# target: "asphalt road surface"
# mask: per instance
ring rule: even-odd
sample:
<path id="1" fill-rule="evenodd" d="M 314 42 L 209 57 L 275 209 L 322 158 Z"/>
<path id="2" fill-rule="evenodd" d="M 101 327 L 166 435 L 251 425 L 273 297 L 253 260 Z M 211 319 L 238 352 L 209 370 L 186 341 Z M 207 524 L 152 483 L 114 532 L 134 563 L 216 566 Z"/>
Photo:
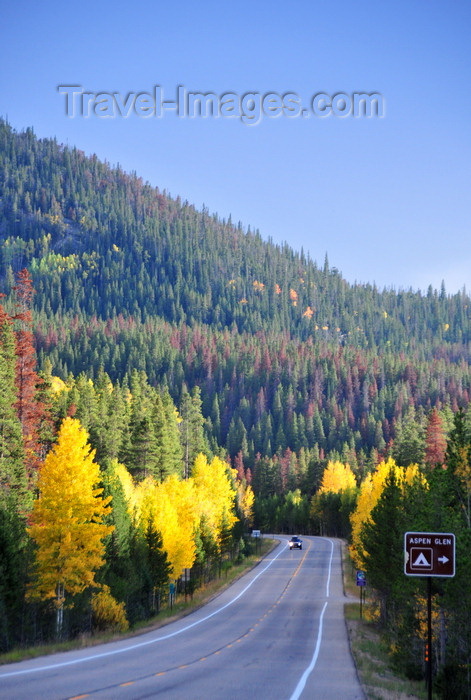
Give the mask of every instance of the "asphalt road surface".
<path id="1" fill-rule="evenodd" d="M 157 630 L 140 636 L 91 648 L 58 654 L 0 667 L 0 699 L 5 700 L 63 700 L 91 698 L 95 700 L 139 700 L 143 699 L 182 700 L 313 700 L 355 700 L 364 698 L 350 653 L 343 613 L 344 597 L 342 585 L 340 542 L 329 538 L 303 537 L 303 550 L 289 550 L 284 536 L 279 546 L 255 568 L 207 605 L 190 615 Z"/>

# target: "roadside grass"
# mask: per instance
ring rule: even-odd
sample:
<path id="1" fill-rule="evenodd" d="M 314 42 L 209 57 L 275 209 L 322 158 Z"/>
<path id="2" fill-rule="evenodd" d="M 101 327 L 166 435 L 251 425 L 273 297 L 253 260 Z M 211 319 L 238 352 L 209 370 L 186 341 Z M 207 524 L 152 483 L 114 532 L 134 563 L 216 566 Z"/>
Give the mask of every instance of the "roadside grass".
<path id="1" fill-rule="evenodd" d="M 392 668 L 388 654 L 380 635 L 378 627 L 371 617 L 367 601 L 363 601 L 361 619 L 360 614 L 359 588 L 356 584 L 356 570 L 350 558 L 347 545 L 342 546 L 343 558 L 344 590 L 347 595 L 356 598 L 359 602 L 351 602 L 345 605 L 345 619 L 352 653 L 359 678 L 367 700 L 426 700 L 427 694 L 424 682 L 411 680 L 399 675 Z"/>
<path id="2" fill-rule="evenodd" d="M 124 633 L 112 632 L 86 635 L 82 635 L 76 639 L 24 648 L 18 648 L 0 655 L 0 665 L 67 651 L 89 647 L 112 641 L 133 637 L 154 630 L 190 614 L 207 603 L 222 592 L 236 580 L 253 568 L 279 543 L 275 539 L 261 538 L 258 543 L 258 551 L 244 559 L 241 563 L 235 564 L 224 570 L 220 578 L 215 579 L 195 590 L 192 596 L 179 595 L 171 608 L 163 607 L 155 617 L 138 622 L 128 631 Z"/>

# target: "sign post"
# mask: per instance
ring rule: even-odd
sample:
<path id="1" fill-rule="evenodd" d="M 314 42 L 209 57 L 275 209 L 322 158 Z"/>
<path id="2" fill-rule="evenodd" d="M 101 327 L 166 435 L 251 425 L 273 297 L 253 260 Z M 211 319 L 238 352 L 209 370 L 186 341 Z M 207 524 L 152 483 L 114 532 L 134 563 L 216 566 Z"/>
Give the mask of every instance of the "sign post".
<path id="1" fill-rule="evenodd" d="M 404 573 L 409 576 L 427 577 L 427 617 L 428 617 L 426 654 L 428 698 L 432 699 L 432 632 L 431 577 L 455 577 L 455 535 L 451 533 L 406 532 L 404 536 Z"/>
<path id="2" fill-rule="evenodd" d="M 360 589 L 360 619 L 362 619 L 362 609 L 363 593 L 363 589 L 366 585 L 366 579 L 365 572 L 360 570 L 357 570 L 356 575 L 356 585 L 361 588 Z"/>
<path id="3" fill-rule="evenodd" d="M 256 548 L 255 546 L 256 552 L 257 553 L 258 552 L 260 547 L 260 543 L 261 531 L 257 529 L 253 530 L 252 531 L 252 537 L 255 538 L 255 542 Z"/>

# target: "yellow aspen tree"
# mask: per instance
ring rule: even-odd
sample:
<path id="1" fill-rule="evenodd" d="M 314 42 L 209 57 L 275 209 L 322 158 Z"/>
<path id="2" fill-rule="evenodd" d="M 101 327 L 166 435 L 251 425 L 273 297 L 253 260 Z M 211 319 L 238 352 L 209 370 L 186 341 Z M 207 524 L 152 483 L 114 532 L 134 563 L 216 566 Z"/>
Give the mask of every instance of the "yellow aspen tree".
<path id="1" fill-rule="evenodd" d="M 371 512 L 380 499 L 385 484 L 386 478 L 391 469 L 396 469 L 397 465 L 393 459 L 389 458 L 386 462 L 382 461 L 377 466 L 375 472 L 367 474 L 360 486 L 356 507 L 350 518 L 352 527 L 352 540 L 351 553 L 356 565 L 360 567 L 364 567 L 364 563 L 361 554 L 362 549 L 361 544 L 361 531 L 365 523 L 369 521 Z"/>
<path id="2" fill-rule="evenodd" d="M 349 465 L 336 461 L 329 461 L 324 471 L 321 484 L 317 493 L 311 498 L 310 517 L 317 525 L 321 534 L 330 533 L 345 537 L 350 529 L 350 524 L 345 514 L 351 511 L 357 493 L 356 478 Z"/>
<path id="3" fill-rule="evenodd" d="M 337 461 L 335 462 L 329 461 L 324 473 L 319 491 L 319 494 L 326 493 L 339 493 L 346 490 L 356 488 L 356 481 L 355 476 L 349 465 Z"/>
<path id="4" fill-rule="evenodd" d="M 137 526 L 145 530 L 150 522 L 161 535 L 164 549 L 167 554 L 174 578 L 179 578 L 184 569 L 193 567 L 196 555 L 195 533 L 203 515 L 219 545 L 223 529 L 231 528 L 238 519 L 234 513 L 234 505 L 237 491 L 235 485 L 235 470 L 228 471 L 228 465 L 216 456 L 210 464 L 204 454 L 199 454 L 195 461 L 191 478 L 182 480 L 176 474 L 172 474 L 159 484 L 151 475 L 135 485 L 129 473 L 123 465 L 115 464 L 113 473 L 122 483 L 129 513 Z M 245 506 L 247 514 L 251 513 L 253 502 L 253 491 L 248 487 Z"/>
<path id="5" fill-rule="evenodd" d="M 179 576 L 184 570 L 193 567 L 196 555 L 195 531 L 198 520 L 197 503 L 193 479 L 181 479 L 176 475 L 170 475 L 161 486 L 161 492 L 163 492 L 163 498 L 171 502 L 176 511 L 178 532 L 177 541 L 171 540 L 168 545 L 169 558 L 173 557 L 175 574 Z"/>
<path id="6" fill-rule="evenodd" d="M 137 510 L 138 523 L 145 529 L 150 521 L 156 530 L 162 534 L 163 547 L 167 554 L 173 577 L 178 578 L 185 568 L 191 568 L 194 562 L 196 550 L 194 535 L 197 518 L 197 511 L 193 483 L 192 479 L 180 480 L 177 475 L 172 475 L 161 483 L 156 483 L 152 477 L 145 478 L 136 488 L 135 502 Z"/>
<path id="7" fill-rule="evenodd" d="M 411 484 L 419 477 L 425 485 L 426 479 L 420 472 L 417 464 L 411 464 L 406 468 L 398 466 L 391 457 L 386 461 L 380 462 L 373 473 L 369 473 L 361 484 L 355 510 L 350 517 L 352 528 L 352 536 L 351 555 L 356 565 L 360 567 L 364 566 L 361 543 L 361 532 L 366 522 L 371 521 L 371 513 L 378 502 L 384 490 L 386 479 L 392 469 L 399 485 Z"/>
<path id="8" fill-rule="evenodd" d="M 175 551 L 178 547 L 177 540 L 179 533 L 177 512 L 171 499 L 167 499 L 164 491 L 151 475 L 135 485 L 132 477 L 123 464 L 115 463 L 113 471 L 114 477 L 118 478 L 122 485 L 128 512 L 135 526 L 145 532 L 150 522 L 162 537 L 164 549 L 167 553 L 172 569 L 172 574 L 175 579 L 179 574 L 174 572 L 179 565 L 178 557 Z"/>
<path id="9" fill-rule="evenodd" d="M 243 520 L 247 526 L 253 526 L 253 509 L 255 498 L 251 485 L 247 485 L 245 482 L 239 481 L 237 483 L 237 500 L 239 509 Z"/>
<path id="10" fill-rule="evenodd" d="M 95 573 L 103 564 L 105 549 L 103 539 L 113 530 L 113 526 L 104 525 L 103 518 L 110 512 L 109 497 L 105 499 L 101 496 L 103 489 L 96 487 L 100 480 L 99 465 L 94 462 L 94 454 L 87 442 L 88 434 L 77 419 L 66 418 L 61 425 L 57 443 L 49 453 L 40 468 L 38 481 L 39 497 L 34 503 L 28 531 L 36 546 L 34 579 L 29 591 L 30 598 L 55 599 L 57 610 L 57 632 L 61 632 L 63 609 L 67 595 L 76 595 L 91 586 L 96 586 Z"/>
<path id="11" fill-rule="evenodd" d="M 209 464 L 206 456 L 200 453 L 194 463 L 192 474 L 196 489 L 198 505 L 200 509 L 200 515 L 204 515 L 209 526 L 215 537 L 216 541 L 220 544 L 222 528 L 231 528 L 238 519 L 234 512 L 234 504 L 236 496 L 236 490 L 234 486 L 236 471 L 231 469 L 228 473 L 228 465 L 217 456 Z"/>
<path id="12" fill-rule="evenodd" d="M 102 589 L 93 594 L 91 602 L 93 624 L 96 630 L 115 630 L 119 632 L 126 632 L 129 628 L 129 624 L 126 615 L 124 602 L 118 603 L 111 594 L 109 586 L 103 585 Z"/>

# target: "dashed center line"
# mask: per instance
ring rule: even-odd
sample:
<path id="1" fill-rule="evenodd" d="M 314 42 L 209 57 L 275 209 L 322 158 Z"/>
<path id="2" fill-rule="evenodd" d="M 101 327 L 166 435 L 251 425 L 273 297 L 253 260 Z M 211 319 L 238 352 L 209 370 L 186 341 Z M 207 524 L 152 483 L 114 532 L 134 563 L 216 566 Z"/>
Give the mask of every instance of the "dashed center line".
<path id="1" fill-rule="evenodd" d="M 149 675 L 144 676 L 134 680 L 119 684 L 119 686 L 110 686 L 105 690 L 110 690 L 114 687 L 126 687 L 151 677 L 157 677 L 165 675 L 172 671 L 185 669 L 198 663 L 206 661 L 212 657 L 220 654 L 225 649 L 231 649 L 234 645 L 242 642 L 242 640 L 247 638 L 251 633 L 255 632 L 255 628 L 269 616 L 285 596 L 292 582 L 300 570 L 308 554 L 311 544 L 309 542 L 309 546 L 279 597 L 278 599 L 251 628 L 242 635 L 209 654 L 182 665 L 171 667 Z M 82 698 L 90 697 L 90 695 L 82 695 L 68 700 L 78 700 Z M 101 692 L 106 688 L 100 688 Z"/>

